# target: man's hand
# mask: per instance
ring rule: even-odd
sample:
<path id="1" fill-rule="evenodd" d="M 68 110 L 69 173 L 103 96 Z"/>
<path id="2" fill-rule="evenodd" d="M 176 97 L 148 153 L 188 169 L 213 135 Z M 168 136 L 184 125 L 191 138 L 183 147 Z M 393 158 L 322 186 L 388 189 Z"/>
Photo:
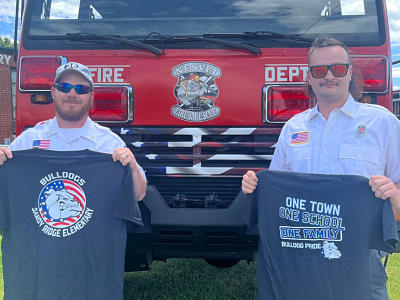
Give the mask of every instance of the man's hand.
<path id="1" fill-rule="evenodd" d="M 138 167 L 136 159 L 132 153 L 129 148 L 116 148 L 113 153 L 112 157 L 114 161 L 120 161 L 123 166 L 129 165 L 132 172 L 132 176 L 133 182 L 135 188 L 135 192 L 137 200 L 140 201 L 145 197 L 146 193 L 147 182 L 142 172 L 142 168 Z"/>
<path id="2" fill-rule="evenodd" d="M 258 179 L 254 171 L 249 170 L 245 175 L 243 175 L 242 185 L 242 189 L 243 193 L 248 194 L 253 193 L 258 183 Z"/>
<path id="3" fill-rule="evenodd" d="M 133 172 L 136 169 L 137 163 L 135 158 L 133 154 L 130 150 L 129 148 L 116 148 L 113 153 L 112 155 L 113 161 L 120 161 L 123 166 L 129 165 Z"/>
<path id="4" fill-rule="evenodd" d="M 389 198 L 391 202 L 394 213 L 397 221 L 400 219 L 400 191 L 399 189 L 400 183 L 393 183 L 391 179 L 385 176 L 381 175 L 375 175 L 370 177 L 369 184 L 376 197 L 385 200 Z"/>
<path id="5" fill-rule="evenodd" d="M 12 152 L 6 147 L 0 147 L 0 165 L 3 165 L 4 163 L 7 159 L 11 159 L 12 157 Z"/>

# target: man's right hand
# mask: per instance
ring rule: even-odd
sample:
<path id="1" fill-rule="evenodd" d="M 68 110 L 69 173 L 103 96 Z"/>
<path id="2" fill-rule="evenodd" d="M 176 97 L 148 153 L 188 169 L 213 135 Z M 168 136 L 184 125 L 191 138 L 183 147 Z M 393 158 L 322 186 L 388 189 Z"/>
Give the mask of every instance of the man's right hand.
<path id="1" fill-rule="evenodd" d="M 3 165 L 4 163 L 7 159 L 11 159 L 12 158 L 12 154 L 10 150 L 6 147 L 0 147 L 0 165 Z"/>
<path id="2" fill-rule="evenodd" d="M 243 175 L 242 185 L 242 189 L 243 193 L 248 194 L 253 193 L 258 183 L 258 179 L 254 171 L 249 170 L 246 174 Z"/>

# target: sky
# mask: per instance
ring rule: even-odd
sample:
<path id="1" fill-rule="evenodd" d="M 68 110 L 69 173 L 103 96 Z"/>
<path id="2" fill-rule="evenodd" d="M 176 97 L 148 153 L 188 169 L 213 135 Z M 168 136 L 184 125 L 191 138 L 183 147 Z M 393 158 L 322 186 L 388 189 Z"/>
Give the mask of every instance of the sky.
<path id="1" fill-rule="evenodd" d="M 390 34 L 392 49 L 392 60 L 395 61 L 400 60 L 400 9 L 399 0 L 386 0 L 387 8 L 389 19 Z M 7 37 L 11 40 L 13 40 L 14 23 L 15 9 L 15 0 L 0 0 L 0 36 Z M 400 62 L 393 67 L 393 90 L 400 90 Z"/>

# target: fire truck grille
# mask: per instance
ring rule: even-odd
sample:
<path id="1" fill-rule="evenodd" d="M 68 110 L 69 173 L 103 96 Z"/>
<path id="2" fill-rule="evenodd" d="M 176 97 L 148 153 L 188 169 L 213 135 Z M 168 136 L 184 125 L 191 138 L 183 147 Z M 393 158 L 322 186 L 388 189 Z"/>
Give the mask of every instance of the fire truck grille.
<path id="1" fill-rule="evenodd" d="M 174 207 L 211 207 L 216 206 L 221 208 L 228 207 L 240 190 L 241 177 L 249 169 L 256 171 L 267 168 L 270 163 L 280 131 L 280 127 L 269 128 L 147 128 L 131 127 L 133 128 L 115 128 L 114 132 L 121 136 L 132 151 L 141 166 L 146 170 L 146 174 L 149 184 L 155 185 L 168 204 Z"/>
<path id="2" fill-rule="evenodd" d="M 229 206 L 240 190 L 241 186 L 241 177 L 235 177 L 173 177 L 153 176 L 149 178 L 149 184 L 155 185 L 162 196 L 170 207 L 214 208 L 225 208 Z"/>

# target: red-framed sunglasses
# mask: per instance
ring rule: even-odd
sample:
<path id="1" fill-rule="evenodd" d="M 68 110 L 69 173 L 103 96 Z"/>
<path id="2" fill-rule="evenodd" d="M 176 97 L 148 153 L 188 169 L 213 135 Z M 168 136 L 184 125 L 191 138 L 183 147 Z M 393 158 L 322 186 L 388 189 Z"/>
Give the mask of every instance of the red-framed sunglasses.
<path id="1" fill-rule="evenodd" d="M 328 70 L 330 70 L 335 77 L 342 77 L 346 76 L 347 73 L 349 68 L 349 64 L 333 64 L 331 65 L 323 65 L 311 66 L 309 67 L 312 77 L 316 79 L 320 79 L 324 78 L 327 74 Z"/>

